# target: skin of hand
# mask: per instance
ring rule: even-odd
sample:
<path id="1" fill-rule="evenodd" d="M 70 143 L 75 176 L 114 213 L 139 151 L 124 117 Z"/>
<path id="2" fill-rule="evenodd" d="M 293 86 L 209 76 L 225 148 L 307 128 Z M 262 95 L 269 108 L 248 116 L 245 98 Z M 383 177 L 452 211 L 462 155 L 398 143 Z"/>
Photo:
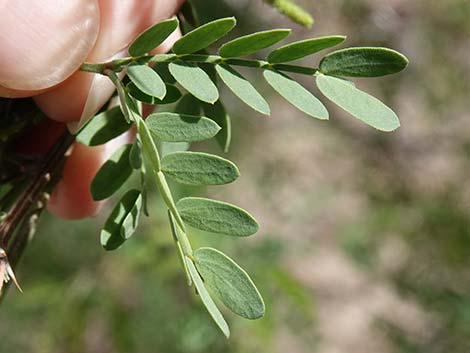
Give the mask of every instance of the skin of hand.
<path id="1" fill-rule="evenodd" d="M 127 47 L 136 36 L 150 26 L 174 15 L 185 0 L 0 0 L 1 20 L 0 25 L 0 97 L 33 97 L 37 105 L 51 120 L 43 123 L 25 142 L 37 150 L 41 150 L 65 130 L 65 123 L 75 122 L 94 115 L 113 93 L 114 87 L 107 77 L 77 71 L 82 62 L 100 62 L 127 55 Z M 103 146 L 90 147 L 75 143 L 65 165 L 62 178 L 51 197 L 48 208 L 53 214 L 66 219 L 76 219 L 94 215 L 99 210 L 100 204 L 92 200 L 89 188 L 94 176 L 104 162 L 116 148 L 119 143 L 129 142 L 129 137 L 123 136 Z M 181 33 L 176 30 L 165 42 L 155 49 L 152 53 L 166 53 Z"/>

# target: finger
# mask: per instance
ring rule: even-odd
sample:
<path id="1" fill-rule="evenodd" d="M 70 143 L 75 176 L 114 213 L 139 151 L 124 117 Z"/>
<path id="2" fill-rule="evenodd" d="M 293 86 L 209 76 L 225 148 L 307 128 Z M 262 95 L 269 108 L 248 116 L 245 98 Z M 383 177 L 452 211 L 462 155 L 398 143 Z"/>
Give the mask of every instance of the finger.
<path id="1" fill-rule="evenodd" d="M 0 97 L 9 98 L 18 98 L 31 97 L 31 96 L 45 92 L 48 89 L 40 90 L 17 90 L 4 87 L 0 85 Z"/>
<path id="2" fill-rule="evenodd" d="M 41 1 L 19 0 L 2 0 L 0 4 L 1 19 L 0 24 L 0 87 L 1 95 L 18 95 L 18 92 L 8 93 L 7 89 L 32 91 L 51 87 L 62 81 L 73 73 L 85 59 L 95 42 L 99 28 L 99 10 L 97 0 L 45 0 Z"/>
<path id="3" fill-rule="evenodd" d="M 132 40 L 136 36 L 146 28 L 157 22 L 170 17 L 176 12 L 182 1 L 128 0 L 100 0 L 101 20 L 101 29 L 95 46 L 86 60 L 93 62 L 107 61 L 118 53 L 122 56 L 126 54 L 123 50 Z M 114 91 L 114 87 L 106 77 L 77 71 L 73 76 L 56 88 L 34 98 L 39 107 L 52 119 L 64 122 L 78 121 L 82 118 L 89 118 L 108 100 Z M 155 53 L 162 53 L 168 51 L 179 34 L 175 33 L 157 49 Z"/>

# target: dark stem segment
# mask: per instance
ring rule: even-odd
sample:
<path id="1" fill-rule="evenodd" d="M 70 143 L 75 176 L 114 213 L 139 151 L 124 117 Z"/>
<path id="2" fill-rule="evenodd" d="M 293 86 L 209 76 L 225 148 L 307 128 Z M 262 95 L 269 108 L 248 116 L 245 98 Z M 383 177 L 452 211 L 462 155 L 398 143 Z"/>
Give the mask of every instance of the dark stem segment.
<path id="1" fill-rule="evenodd" d="M 75 139 L 67 130 L 59 139 L 58 141 L 51 149 L 45 157 L 42 165 L 29 184 L 29 185 L 21 195 L 18 201 L 15 205 L 9 212 L 0 226 L 0 247 L 7 248 L 9 242 L 16 229 L 20 224 L 28 213 L 32 206 L 36 204 L 51 180 L 51 176 L 55 176 L 59 171 L 58 169 L 61 165 L 67 151 Z"/>
<path id="2" fill-rule="evenodd" d="M 20 196 L 18 201 L 0 225 L 0 240 L 1 248 L 7 250 L 9 264 L 13 270 L 16 268 L 30 240 L 33 236 L 36 230 L 36 226 L 40 215 L 45 209 L 50 192 L 59 180 L 63 167 L 65 161 L 66 153 L 75 139 L 67 130 L 59 139 L 44 158 L 41 165 L 30 184 L 26 188 Z M 0 303 L 2 302 L 11 282 L 6 283 L 0 296 Z"/>

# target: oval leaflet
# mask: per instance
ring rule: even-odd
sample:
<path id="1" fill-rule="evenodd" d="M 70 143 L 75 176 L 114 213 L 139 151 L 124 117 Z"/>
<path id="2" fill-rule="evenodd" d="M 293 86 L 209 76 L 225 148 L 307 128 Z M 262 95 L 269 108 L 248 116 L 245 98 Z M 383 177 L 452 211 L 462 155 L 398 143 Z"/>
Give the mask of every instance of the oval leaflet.
<path id="1" fill-rule="evenodd" d="M 108 218 L 100 234 L 100 240 L 103 247 L 107 250 L 114 250 L 120 247 L 124 242 L 127 239 L 133 234 L 136 229 L 142 205 L 142 196 L 139 190 L 132 189 L 127 192 L 124 195 L 117 204 Z"/>
<path id="2" fill-rule="evenodd" d="M 214 292 L 224 305 L 236 314 L 251 320 L 261 318 L 265 312 L 265 304 L 257 288 L 247 273 L 229 257 L 215 249 L 206 247 L 197 249 L 194 253 L 196 267 L 204 280 L 204 282 L 210 291 Z"/>
<path id="3" fill-rule="evenodd" d="M 229 32 L 235 26 L 236 22 L 235 17 L 229 17 L 220 19 L 210 22 L 198 27 L 177 40 L 173 46 L 173 52 L 179 55 L 193 53 L 205 48 Z"/>
<path id="4" fill-rule="evenodd" d="M 206 72 L 196 65 L 180 61 L 170 62 L 169 67 L 170 72 L 177 82 L 187 90 L 194 96 L 200 100 L 211 104 L 218 100 L 219 96 L 217 88 Z"/>
<path id="5" fill-rule="evenodd" d="M 351 114 L 358 119 L 375 128 L 382 131 L 392 131 L 398 128 L 400 124 L 398 117 L 392 110 L 376 98 L 358 89 L 349 82 L 338 78 L 319 74 L 316 79 L 317 86 L 324 95 L 334 103 Z"/>
<path id="6" fill-rule="evenodd" d="M 120 107 L 116 106 L 93 117 L 83 129 L 77 134 L 76 139 L 81 143 L 90 146 L 94 146 L 103 144 L 120 135 L 126 131 L 131 127 L 131 124 L 126 121 Z"/>
<path id="7" fill-rule="evenodd" d="M 131 144 L 127 144 L 118 149 L 104 164 L 99 170 L 92 181 L 90 190 L 93 198 L 96 201 L 102 200 L 111 196 L 120 188 L 131 175 L 133 170 L 130 164 L 130 160 L 129 156 L 131 148 Z"/>
<path id="8" fill-rule="evenodd" d="M 163 42 L 170 34 L 174 32 L 178 26 L 178 21 L 176 17 L 171 19 L 158 23 L 145 31 L 141 34 L 133 41 L 129 47 L 129 54 L 134 57 L 143 55 L 149 52 Z"/>
<path id="9" fill-rule="evenodd" d="M 175 152 L 165 155 L 161 162 L 163 172 L 178 182 L 187 185 L 218 185 L 230 183 L 237 179 L 240 174 L 236 165 L 229 161 L 218 156 L 200 152 Z"/>
<path id="10" fill-rule="evenodd" d="M 301 85 L 287 76 L 277 71 L 271 70 L 265 70 L 263 74 L 266 80 L 274 90 L 275 90 L 290 103 L 303 112 L 315 118 L 326 120 L 330 117 L 327 110 L 320 100 L 319 100 L 310 92 Z"/>
<path id="11" fill-rule="evenodd" d="M 240 37 L 226 43 L 222 45 L 219 51 L 220 56 L 227 58 L 230 57 L 238 57 L 247 55 L 268 47 L 284 39 L 290 34 L 291 30 L 289 29 L 275 29 L 273 30 L 263 31 Z"/>
<path id="12" fill-rule="evenodd" d="M 186 265 L 192 280 L 204 305 L 214 321 L 228 339 L 230 335 L 230 331 L 228 325 L 217 307 L 208 292 L 193 262 L 190 258 L 186 257 L 185 258 Z"/>
<path id="13" fill-rule="evenodd" d="M 282 63 L 292 61 L 311 55 L 320 51 L 337 45 L 343 42 L 347 37 L 338 35 L 336 36 L 330 36 L 308 39 L 290 43 L 274 50 L 267 57 L 268 62 L 275 64 L 276 63 Z"/>
<path id="14" fill-rule="evenodd" d="M 174 113 L 154 113 L 148 117 L 145 124 L 153 134 L 163 141 L 172 142 L 189 142 L 206 140 L 216 135 L 221 128 L 211 119 L 204 117 Z"/>
<path id="15" fill-rule="evenodd" d="M 165 97 L 166 93 L 166 88 L 165 84 L 158 74 L 154 70 L 148 66 L 144 65 L 133 65 L 128 67 L 127 72 L 128 76 L 138 89 L 144 93 L 150 96 L 155 97 L 161 100 Z"/>
<path id="16" fill-rule="evenodd" d="M 257 111 L 263 114 L 268 115 L 270 114 L 270 109 L 268 104 L 266 101 L 253 86 L 253 85 L 231 67 L 227 65 L 221 64 L 223 65 L 216 65 L 216 69 L 218 74 L 230 90 L 245 103 L 252 108 Z"/>
<path id="17" fill-rule="evenodd" d="M 320 61 L 320 71 L 325 74 L 334 76 L 357 77 L 377 77 L 396 73 L 405 69 L 410 61 L 402 54 L 392 49 L 375 47 L 357 47 L 338 50 L 327 55 Z"/>
<path id="18" fill-rule="evenodd" d="M 198 229 L 210 232 L 233 236 L 248 236 L 257 232 L 259 228 L 257 221 L 246 211 L 236 206 L 223 202 L 204 198 L 194 197 L 187 197 L 178 201 L 176 206 L 184 222 L 189 225 Z"/>

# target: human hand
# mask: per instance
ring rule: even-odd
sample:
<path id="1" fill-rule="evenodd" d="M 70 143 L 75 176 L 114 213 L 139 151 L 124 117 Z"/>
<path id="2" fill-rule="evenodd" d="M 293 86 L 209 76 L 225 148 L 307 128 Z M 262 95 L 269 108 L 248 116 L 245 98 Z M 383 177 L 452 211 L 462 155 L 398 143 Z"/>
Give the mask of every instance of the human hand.
<path id="1" fill-rule="evenodd" d="M 39 108 L 51 119 L 61 123 L 75 122 L 94 114 L 112 95 L 114 87 L 107 77 L 77 71 L 82 61 L 99 62 L 126 55 L 126 49 L 131 40 L 146 28 L 174 15 L 184 0 L 0 0 L 0 12 L 3 16 L 0 25 L 0 96 L 13 98 L 32 96 Z M 100 205 L 92 200 L 89 190 L 90 183 L 97 171 L 113 150 L 112 143 L 104 146 L 90 147 L 75 143 L 72 153 L 66 162 L 62 178 L 51 198 L 48 208 L 52 213 L 64 218 L 75 219 L 90 216 L 97 212 Z M 30 142 L 39 147 L 66 128 L 50 121 L 42 124 L 42 130 L 31 137 Z M 180 33 L 175 32 L 162 45 L 155 49 L 154 54 L 167 52 Z"/>

